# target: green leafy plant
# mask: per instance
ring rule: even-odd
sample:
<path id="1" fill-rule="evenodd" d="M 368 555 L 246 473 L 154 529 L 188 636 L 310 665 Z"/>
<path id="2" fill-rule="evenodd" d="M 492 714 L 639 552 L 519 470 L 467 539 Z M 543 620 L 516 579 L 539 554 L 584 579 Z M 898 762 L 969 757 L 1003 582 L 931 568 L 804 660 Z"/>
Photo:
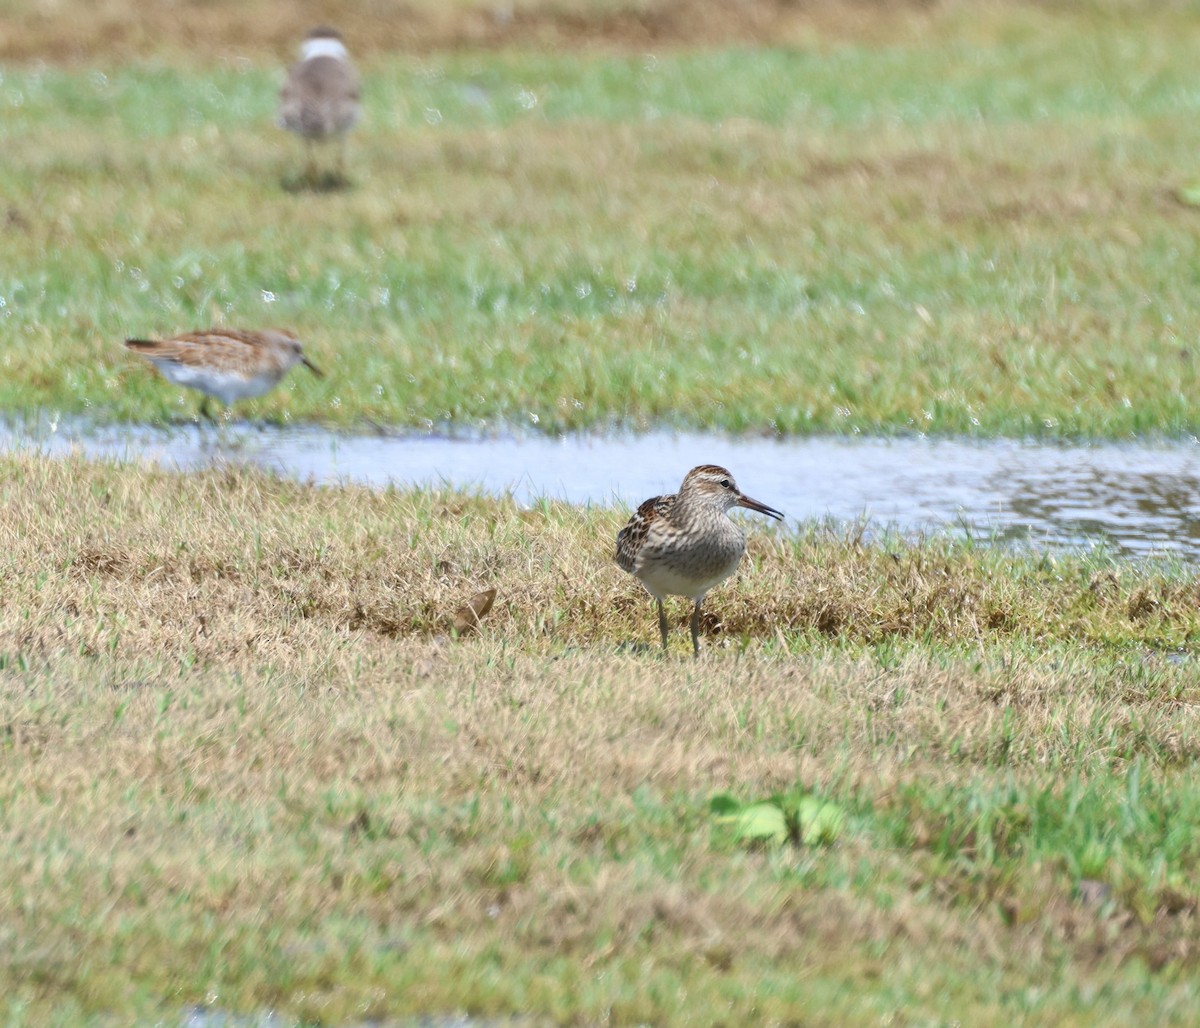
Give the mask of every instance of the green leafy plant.
<path id="1" fill-rule="evenodd" d="M 710 801 L 710 809 L 716 823 L 731 830 L 737 841 L 753 845 L 779 845 L 790 843 L 794 845 L 819 846 L 834 843 L 841 833 L 845 817 L 843 809 L 797 787 L 785 793 L 774 794 L 766 799 L 743 803 L 728 793 L 715 794 Z"/>

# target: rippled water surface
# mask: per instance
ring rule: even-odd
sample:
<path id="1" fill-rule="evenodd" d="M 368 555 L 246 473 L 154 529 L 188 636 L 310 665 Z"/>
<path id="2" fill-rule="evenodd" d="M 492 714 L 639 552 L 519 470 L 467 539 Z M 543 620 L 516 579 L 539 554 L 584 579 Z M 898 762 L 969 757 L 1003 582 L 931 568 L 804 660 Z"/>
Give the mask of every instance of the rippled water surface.
<path id="1" fill-rule="evenodd" d="M 1167 552 L 1190 558 L 1200 556 L 1200 445 L 1193 441 L 1067 445 L 1012 441 L 808 438 L 782 440 L 681 433 L 565 436 L 345 435 L 310 427 L 151 428 L 126 425 L 104 428 L 44 421 L 34 426 L 0 427 L 0 446 L 64 453 L 76 449 L 90 456 L 145 460 L 184 470 L 231 462 L 256 465 L 305 480 L 383 485 L 450 485 L 533 500 L 545 496 L 576 503 L 627 504 L 676 488 L 687 469 L 699 463 L 725 464 L 748 494 L 786 512 L 791 521 L 829 518 L 912 531 L 944 528 L 1040 545 L 1075 546 L 1104 541 L 1127 555 Z"/>

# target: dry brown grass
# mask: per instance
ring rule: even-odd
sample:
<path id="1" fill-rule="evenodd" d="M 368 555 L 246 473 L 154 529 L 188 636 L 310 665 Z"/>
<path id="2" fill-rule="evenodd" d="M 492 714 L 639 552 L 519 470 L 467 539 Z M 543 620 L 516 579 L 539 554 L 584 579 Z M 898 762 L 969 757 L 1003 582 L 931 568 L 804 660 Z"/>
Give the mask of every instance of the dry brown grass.
<path id="1" fill-rule="evenodd" d="M 618 49 L 745 43 L 787 44 L 819 38 L 860 40 L 913 32 L 934 18 L 959 16 L 966 3 L 922 0 L 740 0 L 735 4 L 707 0 L 457 0 L 446 4 L 423 0 L 343 0 L 176 2 L 172 0 L 103 0 L 94 4 L 77 0 L 19 0 L 0 12 L 0 57 L 7 59 L 65 61 L 124 58 L 167 52 L 236 55 L 290 52 L 308 29 L 326 23 L 338 26 L 359 55 L 458 48 L 530 47 L 600 47 Z"/>
<path id="2" fill-rule="evenodd" d="M 639 587 L 610 561 L 622 512 L 585 510 L 550 502 L 525 510 L 510 502 L 452 494 L 375 493 L 365 488 L 323 489 L 272 479 L 233 466 L 181 480 L 166 474 L 11 458 L 17 470 L 3 488 L 8 517 L 0 538 L 18 574 L 0 603 L 23 617 L 6 623 L 7 645 L 26 653 L 147 651 L 240 670 L 244 660 L 280 659 L 293 647 L 329 649 L 361 633 L 381 639 L 447 634 L 461 605 L 480 589 L 496 587 L 500 595 L 485 622 L 488 634 L 542 650 L 616 644 L 624 639 L 650 637 L 650 603 Z M 1200 586 L 1189 576 L 1145 574 L 1078 561 L 1023 557 L 1007 563 L 994 553 L 934 541 L 926 545 L 867 545 L 854 536 L 813 529 L 791 538 L 755 525 L 738 579 L 714 592 L 706 608 L 706 632 L 736 644 L 770 642 L 783 647 L 819 637 L 870 644 L 897 639 L 978 646 L 1008 639 L 1037 644 L 1065 638 L 1118 648 L 1134 643 L 1168 648 L 1185 644 L 1198 631 Z M 55 559 L 40 577 L 28 574 L 49 553 Z"/>
<path id="3" fill-rule="evenodd" d="M 484 622 L 484 635 L 541 652 L 560 652 L 563 647 L 606 647 L 653 636 L 650 601 L 610 559 L 623 512 L 580 509 L 549 501 L 527 510 L 512 502 L 451 493 L 380 493 L 361 487 L 330 489 L 301 485 L 230 466 L 183 479 L 165 473 L 15 457 L 2 495 L 8 514 L 0 538 L 16 575 L 0 601 L 7 614 L 2 642 L 26 655 L 149 653 L 243 672 L 263 660 L 287 660 L 294 649 L 332 651 L 361 635 L 375 641 L 447 635 L 461 606 L 481 589 L 496 588 L 499 596 Z M 855 535 L 811 527 L 789 536 L 755 524 L 740 575 L 710 595 L 704 624 L 712 646 L 806 648 L 819 639 L 870 645 L 910 641 L 979 648 L 1007 641 L 1043 645 L 1071 639 L 1109 651 L 1186 646 L 1200 629 L 1200 586 L 1191 575 L 1152 573 L 1070 558 L 1013 557 L 942 541 L 868 544 Z"/>
<path id="4" fill-rule="evenodd" d="M 49 1011 L 147 1016 L 201 1001 L 244 1012 L 272 1008 L 324 1021 L 463 1008 L 576 1022 L 925 1019 L 1010 1020 L 1012 989 L 1042 989 L 1031 1010 L 1061 1024 L 1145 1016 L 1182 1019 L 1193 988 L 1169 976 L 1196 963 L 1191 851 L 1172 834 L 1197 803 L 1187 782 L 1200 737 L 1190 669 L 1158 658 L 1140 639 L 1194 630 L 1195 588 L 1186 578 L 1005 557 L 939 543 L 889 549 L 815 531 L 795 541 L 755 534 L 747 573 L 711 597 L 724 625 L 700 662 L 645 653 L 616 651 L 620 640 L 654 637 L 649 602 L 608 560 L 620 512 L 535 508 L 457 496 L 306 487 L 235 469 L 180 478 L 156 471 L 11 456 L 3 461 L 0 620 L 0 922 L 6 926 L 0 990 L 35 1020 Z M 747 852 L 724 838 L 707 817 L 707 797 L 725 789 L 748 798 L 799 784 L 842 802 L 851 818 L 833 849 Z M 458 606 L 485 585 L 500 591 L 477 636 L 457 642 L 443 633 Z M 1143 817 L 1100 864 L 1085 839 L 1107 846 L 1130 767 L 1138 766 L 1144 795 L 1122 817 Z M 1072 894 L 1079 878 L 1102 878 L 1113 899 L 1090 907 Z"/>
<path id="5" fill-rule="evenodd" d="M 804 46 L 919 41 L 939 32 L 985 39 L 1003 38 L 1016 24 L 1032 29 L 1056 19 L 1100 18 L 1136 27 L 1148 17 L 1165 18 L 1186 26 L 1191 15 L 1186 0 L 1168 4 L 1134 0 L 899 0 L 474 0 L 175 0 L 13 0 L 0 9 L 0 59 L 63 62 L 141 59 L 153 54 L 231 58 L 291 53 L 302 35 L 317 24 L 334 24 L 351 41 L 354 52 L 370 61 L 375 55 L 462 49 L 598 49 L 629 52 L 730 45 Z"/>

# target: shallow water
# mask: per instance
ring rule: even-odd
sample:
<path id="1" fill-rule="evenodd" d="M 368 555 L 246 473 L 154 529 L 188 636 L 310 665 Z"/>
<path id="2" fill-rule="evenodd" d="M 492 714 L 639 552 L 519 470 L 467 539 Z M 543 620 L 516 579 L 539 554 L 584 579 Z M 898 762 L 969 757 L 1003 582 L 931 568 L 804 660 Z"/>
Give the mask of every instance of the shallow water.
<path id="1" fill-rule="evenodd" d="M 1103 542 L 1125 555 L 1168 553 L 1188 558 L 1200 557 L 1200 445 L 1195 440 L 1068 445 L 1002 440 L 966 440 L 827 438 L 771 439 L 690 433 L 549 436 L 508 434 L 490 436 L 441 434 L 347 435 L 316 428 L 237 425 L 222 428 L 121 426 L 103 427 L 44 420 L 36 425 L 0 426 L 0 446 L 63 453 L 76 449 L 90 456 L 150 461 L 184 471 L 222 463 L 253 464 L 304 480 L 409 486 L 449 485 L 496 494 L 511 493 L 526 503 L 545 496 L 575 503 L 635 504 L 646 497 L 676 489 L 685 471 L 702 462 L 728 466 L 745 492 L 786 512 L 790 521 L 829 519 L 909 532 L 944 529 L 1042 546 L 1080 546 Z"/>

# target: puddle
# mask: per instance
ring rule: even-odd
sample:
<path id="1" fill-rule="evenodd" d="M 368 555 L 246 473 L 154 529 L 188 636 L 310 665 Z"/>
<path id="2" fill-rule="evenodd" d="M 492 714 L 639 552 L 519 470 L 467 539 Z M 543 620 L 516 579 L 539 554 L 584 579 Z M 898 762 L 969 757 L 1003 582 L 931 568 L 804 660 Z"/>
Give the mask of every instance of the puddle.
<path id="1" fill-rule="evenodd" d="M 0 448 L 34 448 L 55 454 L 77 449 L 89 456 L 149 461 L 185 471 L 224 462 L 252 464 L 304 480 L 407 486 L 447 485 L 498 494 L 510 492 L 525 503 L 544 496 L 576 503 L 630 504 L 677 487 L 685 471 L 699 463 L 728 466 L 747 493 L 786 512 L 791 522 L 825 518 L 913 532 L 943 529 L 1039 546 L 1075 547 L 1103 542 L 1126 556 L 1167 553 L 1186 558 L 1200 557 L 1200 445 L 1195 440 L 1075 445 L 1011 441 L 831 438 L 765 439 L 689 433 L 547 436 L 533 435 L 459 436 L 442 434 L 346 435 L 315 428 L 236 425 L 221 429 L 186 427 L 171 429 L 44 422 L 33 426 L 0 425 Z"/>

